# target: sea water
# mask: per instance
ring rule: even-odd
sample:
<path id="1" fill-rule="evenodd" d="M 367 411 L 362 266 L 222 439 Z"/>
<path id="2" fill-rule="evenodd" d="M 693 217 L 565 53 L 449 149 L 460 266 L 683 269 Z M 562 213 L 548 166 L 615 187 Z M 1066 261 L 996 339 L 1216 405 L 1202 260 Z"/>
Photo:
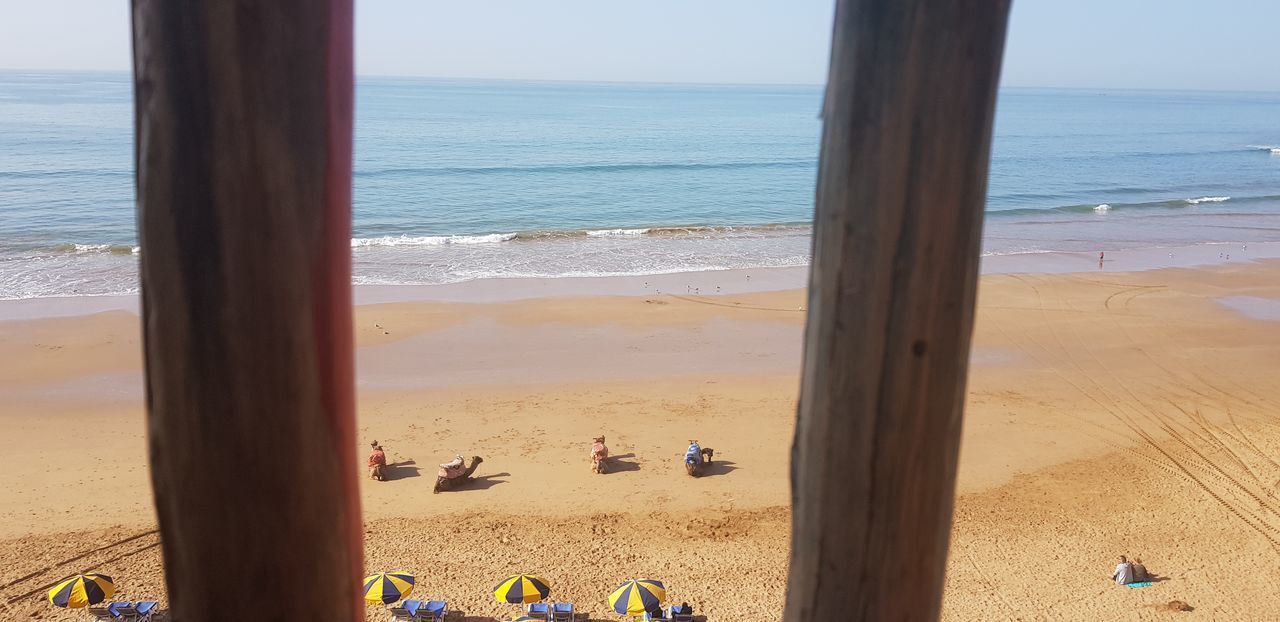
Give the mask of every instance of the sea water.
<path id="1" fill-rule="evenodd" d="M 357 84 L 354 178 L 354 281 L 359 284 L 439 284 L 491 278 L 608 276 L 805 265 L 808 260 L 820 130 L 821 87 L 554 83 L 367 78 Z M 1119 250 L 1206 244 L 1280 241 L 1280 94 L 1129 91 L 1004 89 L 999 96 L 983 248 L 986 255 Z M 136 292 L 139 250 L 135 231 L 131 83 L 128 74 L 0 74 L 0 299 Z"/>

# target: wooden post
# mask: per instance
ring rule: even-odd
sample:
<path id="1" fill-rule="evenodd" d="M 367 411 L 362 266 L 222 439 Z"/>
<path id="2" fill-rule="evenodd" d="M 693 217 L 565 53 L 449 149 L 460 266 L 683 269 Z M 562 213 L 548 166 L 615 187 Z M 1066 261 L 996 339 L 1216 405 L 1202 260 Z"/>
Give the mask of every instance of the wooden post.
<path id="1" fill-rule="evenodd" d="M 786 621 L 872 620 L 932 620 L 940 615 L 974 305 L 994 106 L 1009 0 L 841 0 L 837 5 L 817 193 L 814 250 L 798 424 L 793 449 L 793 536 Z"/>
<path id="2" fill-rule="evenodd" d="M 133 0 L 136 111 L 136 158 L 146 380 L 152 480 L 162 539 L 172 617 L 185 622 L 228 618 L 364 620 L 358 595 L 363 567 L 354 434 L 350 261 L 350 205 L 352 87 L 352 0 L 303 1 Z"/>

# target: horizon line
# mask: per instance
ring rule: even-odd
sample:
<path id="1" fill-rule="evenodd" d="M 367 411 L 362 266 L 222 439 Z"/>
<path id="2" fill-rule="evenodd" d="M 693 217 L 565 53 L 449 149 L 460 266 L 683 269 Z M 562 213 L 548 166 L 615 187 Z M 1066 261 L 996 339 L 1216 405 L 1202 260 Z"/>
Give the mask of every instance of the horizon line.
<path id="1" fill-rule="evenodd" d="M 588 79 L 437 76 L 368 73 L 357 73 L 355 77 L 357 81 L 364 79 L 497 82 L 624 85 L 742 87 L 799 87 L 824 88 L 826 83 L 796 82 L 713 82 L 691 81 L 617 80 Z M 997 89 L 1032 89 L 1170 92 L 1278 94 L 1280 90 L 1260 89 L 1222 89 L 1187 87 L 1128 87 L 1106 86 L 1061 86 L 1038 84 L 1000 84 Z M 132 74 L 130 69 L 106 69 L 24 68 L 0 67 L 0 73 L 57 74 Z"/>

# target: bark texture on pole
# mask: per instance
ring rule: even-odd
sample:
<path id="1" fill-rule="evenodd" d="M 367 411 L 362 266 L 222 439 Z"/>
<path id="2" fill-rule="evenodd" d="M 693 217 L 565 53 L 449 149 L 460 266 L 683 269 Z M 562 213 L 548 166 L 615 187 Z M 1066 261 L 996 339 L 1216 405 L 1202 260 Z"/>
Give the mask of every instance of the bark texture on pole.
<path id="1" fill-rule="evenodd" d="M 1007 0 L 841 0 L 837 5 L 817 193 L 811 288 L 797 431 L 793 448 L 793 535 L 786 619 L 790 621 L 871 620 L 933 620 L 939 617 L 948 545 L 974 304 L 995 97 L 1009 4 Z"/>
<path id="2" fill-rule="evenodd" d="M 137 184 L 149 438 L 153 487 L 161 532 L 172 618 L 186 622 L 244 616 L 257 620 L 365 618 L 358 595 L 363 568 L 354 433 L 350 261 L 350 209 L 352 93 L 351 0 L 302 1 L 133 0 Z"/>

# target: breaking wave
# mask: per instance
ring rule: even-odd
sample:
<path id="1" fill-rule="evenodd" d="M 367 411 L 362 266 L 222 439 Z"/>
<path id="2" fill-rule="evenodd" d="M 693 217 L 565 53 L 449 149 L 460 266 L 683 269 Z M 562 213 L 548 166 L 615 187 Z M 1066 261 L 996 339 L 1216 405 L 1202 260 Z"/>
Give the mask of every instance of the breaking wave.
<path id="1" fill-rule="evenodd" d="M 425 236 L 391 235 L 368 238 L 351 238 L 351 248 L 376 247 L 419 246 L 437 246 L 453 244 L 491 244 L 515 240 L 518 234 L 514 233 L 494 233 L 478 235 L 447 235 Z"/>

